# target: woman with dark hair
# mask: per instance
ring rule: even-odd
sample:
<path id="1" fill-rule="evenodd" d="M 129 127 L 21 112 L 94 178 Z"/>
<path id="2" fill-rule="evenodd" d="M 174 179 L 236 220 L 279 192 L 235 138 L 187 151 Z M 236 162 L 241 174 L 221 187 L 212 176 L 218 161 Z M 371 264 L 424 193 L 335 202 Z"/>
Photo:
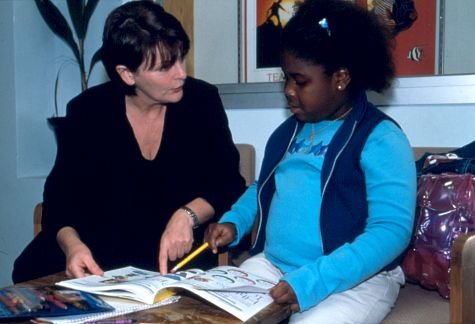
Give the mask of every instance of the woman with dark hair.
<path id="1" fill-rule="evenodd" d="M 58 152 L 54 166 L 45 183 L 42 230 L 16 260 L 13 273 L 14 283 L 67 269 L 66 274 L 73 277 L 81 277 L 90 274 L 102 274 L 103 270 L 128 265 L 168 272 L 168 262 L 176 260 L 192 249 L 193 242 L 201 242 L 203 237 L 203 224 L 225 212 L 245 189 L 245 183 L 239 172 L 239 155 L 233 143 L 226 116 L 216 88 L 205 82 L 186 76 L 184 60 L 189 48 L 189 40 L 179 21 L 157 4 L 150 1 L 131 1 L 115 9 L 106 20 L 103 37 L 102 60 L 112 81 L 90 88 L 69 102 L 64 126 L 58 135 Z M 216 257 L 210 254 L 197 259 L 196 266 L 208 267 L 216 263 Z"/>
<path id="2" fill-rule="evenodd" d="M 290 318 L 290 323 L 380 323 L 392 308 L 405 278 L 400 263 L 402 254 L 409 243 L 413 225 L 416 191 L 416 174 L 412 151 L 406 137 L 395 121 L 367 101 L 365 91 L 370 90 L 381 92 L 390 85 L 394 73 L 388 32 L 373 14 L 348 1 L 334 0 L 306 0 L 283 30 L 281 60 L 285 81 L 284 91 L 292 116 L 277 128 L 268 140 L 259 178 L 220 220 L 208 227 L 205 238 L 215 253 L 217 246 L 237 244 L 244 234 L 252 229 L 257 214 L 257 234 L 250 253 L 254 255 L 244 262 L 240 267 L 279 283 L 269 292 L 277 303 L 288 304 L 295 313 Z"/>

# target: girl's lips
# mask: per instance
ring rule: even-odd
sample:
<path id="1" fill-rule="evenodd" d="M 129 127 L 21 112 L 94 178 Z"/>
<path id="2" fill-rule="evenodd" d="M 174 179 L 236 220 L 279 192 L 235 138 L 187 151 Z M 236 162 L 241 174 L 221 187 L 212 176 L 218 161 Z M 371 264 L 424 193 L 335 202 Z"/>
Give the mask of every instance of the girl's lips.
<path id="1" fill-rule="evenodd" d="M 288 107 L 290 111 L 294 112 L 302 110 L 299 108 L 301 107 L 289 105 Z"/>

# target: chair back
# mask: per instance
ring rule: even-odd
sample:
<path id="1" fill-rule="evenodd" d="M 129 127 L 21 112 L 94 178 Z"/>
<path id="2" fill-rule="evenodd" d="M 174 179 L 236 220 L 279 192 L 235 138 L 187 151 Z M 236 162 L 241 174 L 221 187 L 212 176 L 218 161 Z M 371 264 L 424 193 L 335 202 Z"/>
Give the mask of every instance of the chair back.
<path id="1" fill-rule="evenodd" d="M 475 233 L 471 232 L 457 238 L 454 242 L 451 257 L 450 288 L 450 323 L 474 323 L 475 319 L 475 290 L 475 281 L 463 278 L 475 278 Z"/>
<path id="2" fill-rule="evenodd" d="M 33 231 L 34 236 L 35 236 L 41 231 L 42 225 L 41 226 L 42 218 L 42 203 L 40 202 L 35 206 L 34 211 L 33 218 L 34 222 Z"/>
<path id="3" fill-rule="evenodd" d="M 239 152 L 240 156 L 240 164 L 239 166 L 241 175 L 244 177 L 247 187 L 255 181 L 255 171 L 256 165 L 255 151 L 254 147 L 250 144 L 242 143 L 238 143 L 240 144 L 236 144 L 236 147 Z"/>

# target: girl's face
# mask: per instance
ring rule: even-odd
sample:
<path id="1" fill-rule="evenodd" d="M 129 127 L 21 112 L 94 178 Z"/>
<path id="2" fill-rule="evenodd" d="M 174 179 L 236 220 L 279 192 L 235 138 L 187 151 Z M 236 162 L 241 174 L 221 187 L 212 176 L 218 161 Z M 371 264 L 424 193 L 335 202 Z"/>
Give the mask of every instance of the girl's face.
<path id="1" fill-rule="evenodd" d="M 296 118 L 305 122 L 316 122 L 327 119 L 336 119 L 351 107 L 347 105 L 347 95 L 345 90 L 348 83 L 342 79 L 340 73 L 342 70 L 336 72 L 329 76 L 325 72 L 324 67 L 296 57 L 288 52 L 284 52 L 282 58 L 282 69 L 286 78 L 284 90 L 289 108 Z"/>

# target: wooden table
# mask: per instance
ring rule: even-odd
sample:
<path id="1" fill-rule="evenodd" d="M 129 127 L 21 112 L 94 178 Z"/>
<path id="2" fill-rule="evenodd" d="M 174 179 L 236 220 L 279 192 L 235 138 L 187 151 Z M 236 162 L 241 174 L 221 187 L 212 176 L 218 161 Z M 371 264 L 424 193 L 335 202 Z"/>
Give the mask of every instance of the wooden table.
<path id="1" fill-rule="evenodd" d="M 236 324 L 242 322 L 233 316 L 210 304 L 200 300 L 187 296 L 182 296 L 178 302 L 171 304 L 159 307 L 125 315 L 110 318 L 113 319 L 131 319 L 136 320 L 140 323 L 177 323 L 210 324 Z M 288 318 L 290 314 L 290 308 L 273 303 L 244 323 L 260 323 L 269 324 L 280 323 Z M 39 286 L 50 285 L 67 278 L 63 272 L 56 274 L 14 285 L 18 287 L 34 287 Z"/>

